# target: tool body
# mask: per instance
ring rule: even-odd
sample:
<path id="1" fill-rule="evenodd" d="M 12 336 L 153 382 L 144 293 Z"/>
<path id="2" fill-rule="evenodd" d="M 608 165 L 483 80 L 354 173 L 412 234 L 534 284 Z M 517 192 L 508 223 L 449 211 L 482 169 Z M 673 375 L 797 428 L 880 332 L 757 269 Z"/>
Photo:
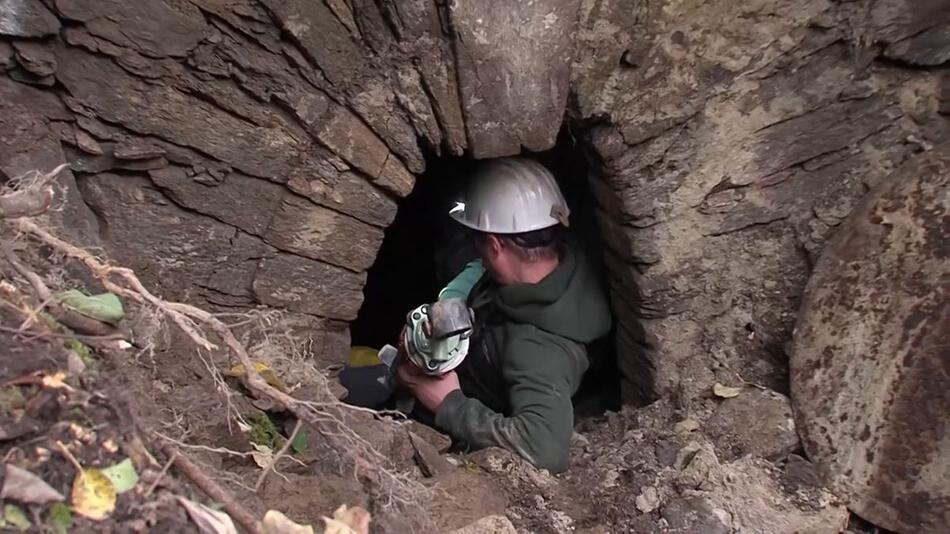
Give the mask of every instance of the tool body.
<path id="1" fill-rule="evenodd" d="M 473 313 L 462 298 L 451 298 L 417 307 L 407 315 L 407 327 L 404 331 L 402 340 L 408 359 L 427 375 L 441 375 L 457 367 L 467 355 L 470 338 L 474 330 Z"/>

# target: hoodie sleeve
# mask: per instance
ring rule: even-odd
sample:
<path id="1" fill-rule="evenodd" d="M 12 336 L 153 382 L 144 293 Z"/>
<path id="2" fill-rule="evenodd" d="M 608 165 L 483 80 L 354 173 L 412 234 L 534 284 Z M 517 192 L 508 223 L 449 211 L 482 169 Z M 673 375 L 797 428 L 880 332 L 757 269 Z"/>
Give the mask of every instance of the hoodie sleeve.
<path id="1" fill-rule="evenodd" d="M 496 446 L 515 452 L 539 468 L 544 468 L 554 473 L 564 471 L 568 464 L 570 439 L 573 431 L 573 408 L 571 399 L 587 366 L 587 361 L 583 346 L 571 343 L 559 343 L 536 330 L 538 336 L 514 338 L 507 346 L 504 354 L 503 377 L 508 388 L 511 413 L 509 417 L 491 410 L 477 399 L 466 397 L 460 390 L 450 394 L 436 413 L 436 425 L 474 449 Z"/>

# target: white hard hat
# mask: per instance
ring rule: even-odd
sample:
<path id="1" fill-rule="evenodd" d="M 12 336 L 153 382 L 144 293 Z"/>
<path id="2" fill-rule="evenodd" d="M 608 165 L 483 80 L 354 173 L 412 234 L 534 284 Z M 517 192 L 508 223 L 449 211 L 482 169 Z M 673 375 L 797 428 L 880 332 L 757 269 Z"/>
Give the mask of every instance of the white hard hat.
<path id="1" fill-rule="evenodd" d="M 471 179 L 463 197 L 450 212 L 450 216 L 463 225 L 482 232 L 505 234 L 523 233 L 550 227 L 559 224 L 568 225 L 569 208 L 552 174 L 538 162 L 522 158 L 500 158 L 485 162 Z"/>

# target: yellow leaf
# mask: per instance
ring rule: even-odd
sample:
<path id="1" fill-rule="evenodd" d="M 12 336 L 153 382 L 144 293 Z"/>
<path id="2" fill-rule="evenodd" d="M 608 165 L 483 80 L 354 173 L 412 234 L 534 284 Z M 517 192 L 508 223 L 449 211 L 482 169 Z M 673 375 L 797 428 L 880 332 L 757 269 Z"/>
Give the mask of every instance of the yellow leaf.
<path id="1" fill-rule="evenodd" d="M 332 519 L 324 517 L 322 518 L 326 526 L 323 534 L 368 534 L 371 517 L 368 511 L 362 508 L 357 506 L 349 508 L 344 504 L 339 507 L 334 513 Z"/>
<path id="2" fill-rule="evenodd" d="M 101 470 L 93 468 L 84 468 L 77 476 L 74 481 L 71 495 L 73 510 L 77 513 L 90 519 L 98 521 L 105 519 L 115 510 L 116 492 L 110 480 Z"/>
<path id="3" fill-rule="evenodd" d="M 42 386 L 55 389 L 66 388 L 70 387 L 65 383 L 66 375 L 63 371 L 59 371 L 58 372 L 48 375 L 43 376 L 42 381 Z"/>
<path id="4" fill-rule="evenodd" d="M 257 451 L 251 453 L 254 462 L 261 468 L 267 468 L 272 463 L 274 456 L 274 451 L 266 446 L 251 442 L 252 447 Z"/>
<path id="5" fill-rule="evenodd" d="M 275 510 L 269 510 L 265 515 L 261 524 L 261 528 L 262 534 L 314 534 L 313 526 L 308 525 L 301 525 L 296 523 L 288 518 L 280 512 Z"/>
<path id="6" fill-rule="evenodd" d="M 286 393 L 287 389 L 273 371 L 266 364 L 259 362 L 253 362 L 254 368 L 268 384 L 282 392 Z M 226 374 L 232 377 L 239 378 L 245 376 L 245 368 L 243 364 L 237 364 L 230 369 Z"/>
<path id="7" fill-rule="evenodd" d="M 725 386 L 717 382 L 713 388 L 713 393 L 717 396 L 723 398 L 733 398 L 739 395 L 741 391 L 741 388 L 731 387 Z"/>

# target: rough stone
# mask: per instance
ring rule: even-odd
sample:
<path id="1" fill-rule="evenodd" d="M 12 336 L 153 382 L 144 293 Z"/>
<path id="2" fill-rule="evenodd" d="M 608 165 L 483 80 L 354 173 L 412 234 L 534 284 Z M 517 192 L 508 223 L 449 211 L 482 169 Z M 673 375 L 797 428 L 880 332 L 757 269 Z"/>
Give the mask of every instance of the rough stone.
<path id="1" fill-rule="evenodd" d="M 635 498 L 635 505 L 640 512 L 644 513 L 649 513 L 655 510 L 659 506 L 660 502 L 656 487 L 651 486 L 642 489 L 641 493 Z"/>
<path id="2" fill-rule="evenodd" d="M 515 534 L 517 530 L 508 518 L 504 516 L 494 515 L 485 517 L 473 523 L 459 529 L 452 531 L 451 534 Z"/>
<path id="3" fill-rule="evenodd" d="M 950 58 L 950 13 L 945 4 L 939 0 L 924 0 L 913 2 L 906 0 L 885 0 L 874 4 L 869 10 L 869 28 L 865 30 L 874 41 L 887 44 L 883 55 L 888 58 L 916 66 L 935 67 L 946 63 Z"/>
<path id="4" fill-rule="evenodd" d="M 900 531 L 940 531 L 950 515 L 950 488 L 943 482 L 950 474 L 950 442 L 947 432 L 950 421 L 950 389 L 945 387 L 948 365 L 946 346 L 950 345 L 950 285 L 945 275 L 950 267 L 947 245 L 950 178 L 950 145 L 944 143 L 899 167 L 889 179 L 878 184 L 851 213 L 821 255 L 806 289 L 792 347 L 792 393 L 805 451 L 818 463 L 823 482 L 856 512 L 884 528 Z"/>
<path id="5" fill-rule="evenodd" d="M 175 202 L 189 209 L 215 218 L 257 236 L 264 236 L 285 193 L 285 189 L 281 185 L 248 176 L 237 171 L 229 173 L 212 188 L 199 182 L 195 177 L 189 177 L 184 168 L 176 166 L 168 166 L 148 173 L 156 185 L 167 191 Z"/>
<path id="6" fill-rule="evenodd" d="M 363 299 L 362 290 L 366 278 L 365 274 L 358 274 L 314 260 L 286 253 L 277 253 L 259 261 L 253 284 L 255 297 L 261 303 L 328 318 L 347 320 L 353 320 L 356 316 Z"/>
<path id="7" fill-rule="evenodd" d="M 351 112 L 340 106 L 334 106 L 329 112 L 316 135 L 318 139 L 339 156 L 369 176 L 372 181 L 400 196 L 405 196 L 411 191 L 414 179 L 402 163 L 392 155 L 385 143 L 380 139 Z"/>
<path id="8" fill-rule="evenodd" d="M 796 454 L 790 454 L 787 458 L 783 473 L 782 484 L 789 491 L 793 493 L 801 489 L 814 488 L 821 487 L 820 479 L 815 465 L 804 458 Z"/>
<path id="9" fill-rule="evenodd" d="M 415 453 L 414 457 L 425 477 L 437 477 L 445 475 L 449 473 L 456 468 L 441 455 L 434 445 L 417 435 L 413 432 L 409 430 L 408 435 Z"/>
<path id="10" fill-rule="evenodd" d="M 456 2 L 449 7 L 453 29 L 458 35 L 455 46 L 461 99 L 470 151 L 477 159 L 518 154 L 522 147 L 536 151 L 545 150 L 553 146 L 561 124 L 567 99 L 572 49 L 572 36 L 576 25 L 579 2 L 575 0 L 560 0 L 548 2 L 516 3 L 495 0 L 488 3 Z"/>
<path id="11" fill-rule="evenodd" d="M 756 388 L 744 388 L 737 397 L 722 400 L 720 405 L 714 413 L 705 423 L 703 428 L 716 444 L 718 456 L 726 460 L 732 460 L 744 455 L 775 460 L 785 457 L 799 448 L 799 439 L 797 434 L 790 403 L 788 398 L 776 392 L 760 390 Z"/>
<path id="12" fill-rule="evenodd" d="M 83 130 L 77 129 L 75 133 L 75 138 L 76 146 L 83 151 L 93 155 L 103 155 L 104 151 L 98 141 Z"/>
<path id="13" fill-rule="evenodd" d="M 25 176 L 33 172 L 48 172 L 68 161 L 57 133 L 50 128 L 50 121 L 68 119 L 71 115 L 55 94 L 11 81 L 0 76 L 0 179 L 7 180 Z M 64 230 L 65 235 L 84 245 L 96 245 L 99 229 L 96 218 L 83 201 L 79 193 L 73 173 L 67 167 L 57 177 L 58 195 L 65 194 L 56 201 L 62 203 L 62 209 L 49 211 L 44 217 L 46 223 Z"/>
<path id="14" fill-rule="evenodd" d="M 430 104 L 439 124 L 443 145 L 450 154 L 461 155 L 467 146 L 465 124 L 459 99 L 458 80 L 454 55 L 451 44 L 444 38 L 442 15 L 438 4 L 425 0 L 411 0 L 408 1 L 389 2 L 390 8 L 396 15 L 391 18 L 396 27 L 403 46 L 410 50 L 414 56 L 420 58 L 415 67 L 421 75 L 421 83 L 430 100 Z"/>
<path id="15" fill-rule="evenodd" d="M 287 183 L 288 188 L 318 204 L 354 217 L 364 222 L 380 227 L 388 226 L 395 219 L 397 207 L 395 202 L 381 190 L 356 173 L 335 171 L 329 164 L 316 164 L 321 171 L 316 175 L 293 171 Z"/>
<path id="16" fill-rule="evenodd" d="M 43 4 L 40 0 L 7 0 L 0 4 L 0 35 L 5 35 L 17 37 L 44 37 L 58 32 L 61 26 L 60 22 Z"/>
<path id="17" fill-rule="evenodd" d="M 42 43 L 31 41 L 14 41 L 13 46 L 16 51 L 16 57 L 21 66 L 27 71 L 39 77 L 44 77 L 52 75 L 56 69 L 56 60 L 54 55 L 48 46 Z"/>
<path id="18" fill-rule="evenodd" d="M 246 254 L 240 248 L 232 249 L 232 241 L 237 235 L 237 229 L 210 218 L 183 210 L 172 203 L 145 177 L 136 175 L 122 175 L 103 173 L 85 177 L 79 182 L 83 197 L 108 223 L 108 239 L 104 244 L 106 251 L 116 262 L 133 269 L 142 280 L 151 286 L 163 288 L 162 297 L 189 300 L 199 297 L 202 285 L 221 265 L 247 265 L 239 259 Z M 143 227 L 149 228 L 150 232 L 142 232 Z"/>
<path id="19" fill-rule="evenodd" d="M 167 85 L 148 84 L 130 75 L 109 60 L 66 47 L 58 50 L 57 57 L 60 66 L 57 76 L 73 96 L 92 109 L 106 121 L 120 123 L 141 134 L 154 135 L 172 142 L 189 146 L 211 155 L 249 174 L 279 181 L 284 181 L 291 168 L 290 159 L 306 147 L 277 126 L 267 128 L 254 125 L 199 99 L 186 95 Z M 240 136 L 232 135 L 232 132 L 241 132 Z"/>
<path id="20" fill-rule="evenodd" d="M 8 69 L 16 64 L 13 47 L 5 41 L 0 41 L 0 69 L 4 70 Z"/>
<path id="21" fill-rule="evenodd" d="M 442 452 L 446 451 L 450 447 L 452 442 L 450 437 L 442 433 L 430 426 L 422 424 L 414 420 L 409 420 L 408 424 L 410 431 L 418 437 L 424 440 L 433 446 L 437 451 Z"/>
<path id="22" fill-rule="evenodd" d="M 359 272 L 369 268 L 375 260 L 377 250 L 382 243 L 383 233 L 380 229 L 366 224 L 350 217 L 317 205 L 303 197 L 287 192 L 273 216 L 264 238 L 279 249 L 284 250 Z"/>
<path id="23" fill-rule="evenodd" d="M 207 26 L 199 10 L 188 2 L 157 1 L 140 4 L 133 4 L 120 0 L 56 0 L 56 6 L 60 14 L 67 19 L 82 22 L 91 34 L 122 47 L 135 49 L 150 57 L 183 56 L 204 38 Z"/>
<path id="24" fill-rule="evenodd" d="M 158 158 L 163 156 L 167 153 L 163 148 L 147 143 L 134 142 L 128 141 L 124 141 L 117 143 L 114 147 L 114 157 L 127 160 L 137 160 Z"/>
<path id="25" fill-rule="evenodd" d="M 665 505 L 661 510 L 661 515 L 669 525 L 671 532 L 697 534 L 727 534 L 732 531 L 731 526 L 725 523 L 720 515 L 715 513 L 714 507 L 708 500 L 697 497 L 688 497 L 681 499 L 677 499 Z"/>

